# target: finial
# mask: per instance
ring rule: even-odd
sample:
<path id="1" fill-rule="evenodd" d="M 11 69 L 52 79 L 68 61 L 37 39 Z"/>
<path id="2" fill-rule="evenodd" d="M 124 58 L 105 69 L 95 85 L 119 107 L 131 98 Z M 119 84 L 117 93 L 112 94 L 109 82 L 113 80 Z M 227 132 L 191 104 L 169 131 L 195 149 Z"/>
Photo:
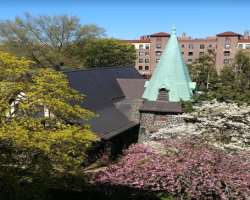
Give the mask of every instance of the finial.
<path id="1" fill-rule="evenodd" d="M 172 30 L 171 35 L 176 35 L 176 28 L 174 24 L 172 27 Z"/>

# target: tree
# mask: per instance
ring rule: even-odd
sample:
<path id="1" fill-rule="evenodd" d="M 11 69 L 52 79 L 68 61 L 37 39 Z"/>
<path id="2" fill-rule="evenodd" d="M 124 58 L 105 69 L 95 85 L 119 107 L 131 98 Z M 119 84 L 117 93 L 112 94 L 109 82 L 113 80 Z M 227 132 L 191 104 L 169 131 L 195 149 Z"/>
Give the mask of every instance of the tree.
<path id="1" fill-rule="evenodd" d="M 47 179 L 60 175 L 77 174 L 82 165 L 84 164 L 87 156 L 87 152 L 90 148 L 92 143 L 97 140 L 96 136 L 92 133 L 89 127 L 75 124 L 73 120 L 86 120 L 95 116 L 92 112 L 79 106 L 84 99 L 84 97 L 70 87 L 65 75 L 61 73 L 48 68 L 33 69 L 32 62 L 23 58 L 20 59 L 7 53 L 0 52 L 0 67 L 1 71 L 0 80 L 0 154 L 0 180 L 9 181 L 9 186 L 14 187 L 18 186 L 22 189 L 22 184 L 34 186 L 38 184 L 36 189 L 41 190 L 42 186 L 48 185 Z M 45 116 L 42 111 L 45 109 L 48 112 Z M 20 197 L 16 199 L 24 199 Z M 33 191 L 34 195 L 37 193 Z"/>
<path id="2" fill-rule="evenodd" d="M 213 51 L 209 51 L 208 53 L 204 55 L 199 57 L 193 64 L 189 65 L 190 70 L 191 74 L 192 80 L 197 83 L 197 89 L 203 91 L 211 89 L 216 86 L 218 80 L 218 76 L 216 71 L 215 68 L 215 54 Z"/>
<path id="3" fill-rule="evenodd" d="M 248 54 L 242 51 L 238 51 L 236 55 L 234 61 L 235 62 L 230 65 L 226 66 L 222 71 L 215 87 L 212 88 L 203 95 L 199 96 L 197 100 L 217 99 L 218 101 L 235 102 L 240 104 L 245 103 L 250 103 L 250 58 Z"/>
<path id="4" fill-rule="evenodd" d="M 64 65 L 70 67 L 82 67 L 81 63 L 78 58 L 71 53 L 75 47 L 73 44 L 92 38 L 97 38 L 103 36 L 105 30 L 95 25 L 81 25 L 79 22 L 79 18 L 65 15 L 51 17 L 49 16 L 40 16 L 36 17 L 26 14 L 23 18 L 19 17 L 12 21 L 10 20 L 4 21 L 0 23 L 0 33 L 1 41 L 3 44 L 2 49 L 8 51 L 17 55 L 26 57 L 35 62 L 37 66 L 48 67 L 54 67 L 60 65 Z"/>
<path id="5" fill-rule="evenodd" d="M 190 139 L 185 139 L 174 139 L 162 140 L 154 143 L 153 147 L 148 144 L 139 144 L 131 145 L 120 160 L 102 171 L 96 173 L 94 180 L 98 183 L 114 186 L 125 186 L 143 191 L 159 192 L 169 194 L 178 199 L 202 199 L 206 200 L 213 199 L 245 199 L 249 197 L 250 193 L 250 176 L 249 172 L 250 168 L 249 157 L 249 153 L 240 153 L 231 155 L 220 149 L 212 146 L 203 141 Z"/>
<path id="6" fill-rule="evenodd" d="M 110 67 L 129 66 L 133 66 L 135 65 L 136 53 L 135 49 L 133 45 L 127 44 L 121 41 L 113 39 L 93 39 L 95 40 L 91 40 L 85 44 L 81 43 L 79 44 L 78 51 L 80 50 L 81 51 L 76 53 L 80 56 L 79 58 L 83 62 L 84 66 L 89 67 Z"/>

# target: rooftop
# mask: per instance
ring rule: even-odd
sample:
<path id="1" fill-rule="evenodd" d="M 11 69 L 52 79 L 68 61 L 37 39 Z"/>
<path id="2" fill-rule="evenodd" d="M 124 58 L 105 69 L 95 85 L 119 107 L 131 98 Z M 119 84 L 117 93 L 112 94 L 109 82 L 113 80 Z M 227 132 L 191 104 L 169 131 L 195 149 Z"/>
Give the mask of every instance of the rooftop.
<path id="1" fill-rule="evenodd" d="M 117 80 L 118 79 L 143 79 L 141 75 L 137 71 L 134 67 L 101 67 L 99 68 L 93 68 L 85 70 L 79 70 L 64 72 L 68 78 L 70 86 L 75 89 L 82 94 L 86 95 L 85 99 L 82 103 L 81 106 L 90 110 L 96 113 L 98 115 L 96 117 L 86 122 L 79 122 L 82 123 L 86 123 L 91 125 L 93 131 L 99 136 L 104 139 L 109 139 L 126 130 L 137 125 L 138 124 L 128 119 L 124 113 L 124 109 L 121 110 L 114 104 L 125 99 L 125 95 L 122 90 Z"/>
<path id="2" fill-rule="evenodd" d="M 165 32 L 156 32 L 158 33 L 151 34 L 150 37 L 170 37 L 170 34 Z"/>
<path id="3" fill-rule="evenodd" d="M 226 37 L 233 36 L 242 36 L 242 35 L 231 31 L 227 31 L 227 32 L 220 33 L 215 36 L 221 37 L 225 37 L 226 35 Z"/>
<path id="4" fill-rule="evenodd" d="M 122 41 L 130 43 L 150 43 L 151 42 L 150 39 L 144 39 L 142 40 L 122 40 Z"/>

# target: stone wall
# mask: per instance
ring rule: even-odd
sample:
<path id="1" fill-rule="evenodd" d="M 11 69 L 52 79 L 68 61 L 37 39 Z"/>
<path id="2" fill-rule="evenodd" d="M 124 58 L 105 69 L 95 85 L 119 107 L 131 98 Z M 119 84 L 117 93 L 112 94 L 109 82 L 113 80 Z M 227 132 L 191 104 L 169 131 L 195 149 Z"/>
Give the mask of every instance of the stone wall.
<path id="1" fill-rule="evenodd" d="M 140 129 L 138 142 L 140 142 L 147 141 L 151 135 L 158 131 L 159 129 L 164 128 L 172 127 L 173 125 L 177 125 L 185 123 L 184 122 L 183 117 L 182 119 L 181 115 L 170 114 L 150 113 L 145 112 L 140 114 Z"/>
<path id="2" fill-rule="evenodd" d="M 140 116 L 139 109 L 142 104 L 143 104 L 143 100 L 141 99 L 132 99 L 130 103 L 131 107 L 131 109 L 129 119 L 132 121 L 139 122 L 140 118 Z"/>

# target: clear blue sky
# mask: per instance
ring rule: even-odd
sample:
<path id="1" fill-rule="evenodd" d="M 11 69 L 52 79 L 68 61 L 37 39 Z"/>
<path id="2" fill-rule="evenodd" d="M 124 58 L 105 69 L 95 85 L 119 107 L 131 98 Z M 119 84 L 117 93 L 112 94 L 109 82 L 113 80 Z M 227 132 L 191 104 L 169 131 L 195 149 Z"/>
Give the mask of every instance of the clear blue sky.
<path id="1" fill-rule="evenodd" d="M 139 37 L 140 35 L 163 31 L 169 32 L 173 24 L 176 24 L 178 34 L 184 32 L 193 37 L 203 37 L 225 31 L 230 30 L 241 33 L 245 30 L 250 28 L 250 3 L 246 0 L 195 0 L 191 1 L 177 0 L 129 0 L 125 1 L 113 0 L 93 0 L 91 1 L 81 0 L 0 0 L 0 20 L 13 19 L 16 15 L 21 16 L 24 12 L 28 12 L 34 15 L 49 15 L 66 14 L 80 17 L 82 24 L 86 24 L 93 23 L 105 28 L 107 36 L 125 39 L 133 39 Z"/>

